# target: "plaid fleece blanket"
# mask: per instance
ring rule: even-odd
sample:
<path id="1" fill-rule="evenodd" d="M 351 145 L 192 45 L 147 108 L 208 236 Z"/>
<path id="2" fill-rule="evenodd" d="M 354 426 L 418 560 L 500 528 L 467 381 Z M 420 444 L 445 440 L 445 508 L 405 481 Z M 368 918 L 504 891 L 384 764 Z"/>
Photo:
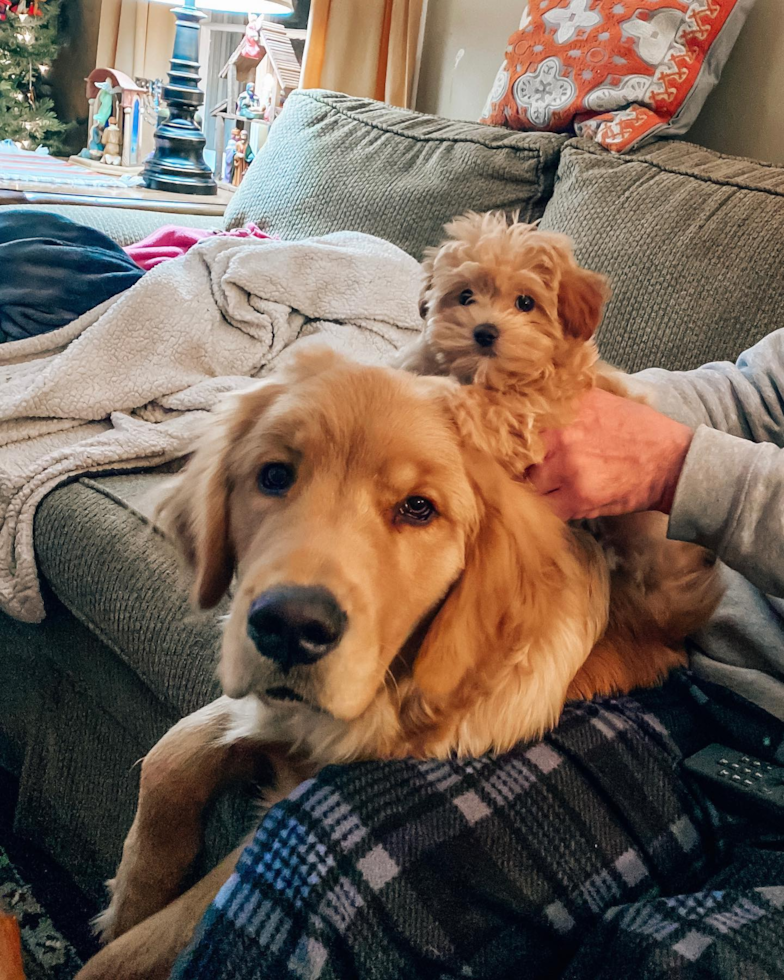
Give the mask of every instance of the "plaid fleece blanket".
<path id="1" fill-rule="evenodd" d="M 784 976 L 784 835 L 720 813 L 680 769 L 681 759 L 712 741 L 737 741 L 737 731 L 753 744 L 744 749 L 773 758 L 784 737 L 784 726 L 728 692 L 707 694 L 682 673 L 660 691 L 569 706 L 558 729 L 534 746 L 520 746 L 502 756 L 464 761 L 400 761 L 327 768 L 269 812 L 173 973 L 175 980 L 271 980 L 285 977 L 300 980 L 362 980 L 586 978 L 771 978 Z"/>

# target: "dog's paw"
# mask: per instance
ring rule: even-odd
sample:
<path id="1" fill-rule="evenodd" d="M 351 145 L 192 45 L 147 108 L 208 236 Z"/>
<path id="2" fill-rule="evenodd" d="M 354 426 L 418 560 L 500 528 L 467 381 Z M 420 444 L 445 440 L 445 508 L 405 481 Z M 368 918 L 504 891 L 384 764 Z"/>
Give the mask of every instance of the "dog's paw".
<path id="1" fill-rule="evenodd" d="M 103 945 L 107 945 L 122 933 L 118 930 L 118 913 L 119 899 L 117 893 L 117 878 L 107 880 L 105 884 L 110 897 L 109 905 L 91 920 L 91 925 L 94 933 Z"/>
<path id="2" fill-rule="evenodd" d="M 110 896 L 110 901 L 106 909 L 97 915 L 92 921 L 93 930 L 103 945 L 107 945 L 115 940 L 168 904 L 172 897 L 168 891 L 164 893 L 159 891 L 149 882 L 143 888 L 135 886 L 121 866 L 115 878 L 107 881 L 106 886 Z"/>
<path id="3" fill-rule="evenodd" d="M 105 909 L 94 917 L 90 922 L 93 932 L 102 945 L 106 945 L 116 938 L 115 925 L 116 917 L 114 909 L 110 905 Z"/>

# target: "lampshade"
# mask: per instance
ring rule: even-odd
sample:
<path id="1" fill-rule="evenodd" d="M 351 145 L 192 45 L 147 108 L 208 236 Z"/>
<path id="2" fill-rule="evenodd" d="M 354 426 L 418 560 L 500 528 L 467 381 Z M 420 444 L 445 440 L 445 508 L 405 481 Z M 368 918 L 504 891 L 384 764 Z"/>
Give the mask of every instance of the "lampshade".
<path id="1" fill-rule="evenodd" d="M 237 13 L 262 14 L 274 16 L 290 16 L 293 12 L 293 0 L 196 0 L 195 5 L 185 0 L 185 6 L 194 5 L 197 9 L 216 11 L 224 13 Z M 154 2 L 165 3 L 172 7 L 183 0 L 154 0 Z"/>

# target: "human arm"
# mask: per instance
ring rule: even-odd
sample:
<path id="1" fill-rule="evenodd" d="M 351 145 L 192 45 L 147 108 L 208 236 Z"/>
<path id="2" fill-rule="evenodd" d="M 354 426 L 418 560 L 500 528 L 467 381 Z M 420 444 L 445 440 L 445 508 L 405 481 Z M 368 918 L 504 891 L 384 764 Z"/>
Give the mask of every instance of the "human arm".
<path id="1" fill-rule="evenodd" d="M 716 362 L 688 372 L 672 372 L 659 369 L 650 369 L 624 379 L 632 393 L 643 395 L 650 404 L 666 415 L 689 426 L 695 430 L 701 425 L 757 443 L 771 442 L 784 447 L 784 328 L 772 333 L 740 356 L 736 362 Z"/>
<path id="2" fill-rule="evenodd" d="M 660 411 L 595 390 L 585 398 L 574 426 L 547 435 L 548 455 L 544 463 L 529 473 L 535 486 L 549 497 L 559 515 L 567 519 L 657 508 L 670 514 L 669 537 L 704 545 L 766 593 L 784 597 L 784 451 L 780 448 L 784 442 L 784 331 L 778 331 L 744 354 L 735 365 L 724 363 L 682 373 L 647 371 L 629 380 L 632 391 L 645 395 Z"/>

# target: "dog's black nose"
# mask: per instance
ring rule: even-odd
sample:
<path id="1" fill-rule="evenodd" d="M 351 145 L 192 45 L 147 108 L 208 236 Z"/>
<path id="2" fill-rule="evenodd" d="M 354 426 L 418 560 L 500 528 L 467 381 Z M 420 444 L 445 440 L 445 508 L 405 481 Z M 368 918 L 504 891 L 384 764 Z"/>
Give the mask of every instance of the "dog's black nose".
<path id="1" fill-rule="evenodd" d="M 476 343 L 483 348 L 492 348 L 499 335 L 499 331 L 493 324 L 487 323 L 478 325 L 474 330 L 473 336 Z"/>
<path id="2" fill-rule="evenodd" d="M 248 634 L 261 654 L 274 662 L 286 673 L 294 666 L 313 664 L 336 647 L 345 631 L 347 619 L 331 592 L 324 588 L 285 585 L 268 590 L 256 598 L 251 605 L 248 616 Z"/>

